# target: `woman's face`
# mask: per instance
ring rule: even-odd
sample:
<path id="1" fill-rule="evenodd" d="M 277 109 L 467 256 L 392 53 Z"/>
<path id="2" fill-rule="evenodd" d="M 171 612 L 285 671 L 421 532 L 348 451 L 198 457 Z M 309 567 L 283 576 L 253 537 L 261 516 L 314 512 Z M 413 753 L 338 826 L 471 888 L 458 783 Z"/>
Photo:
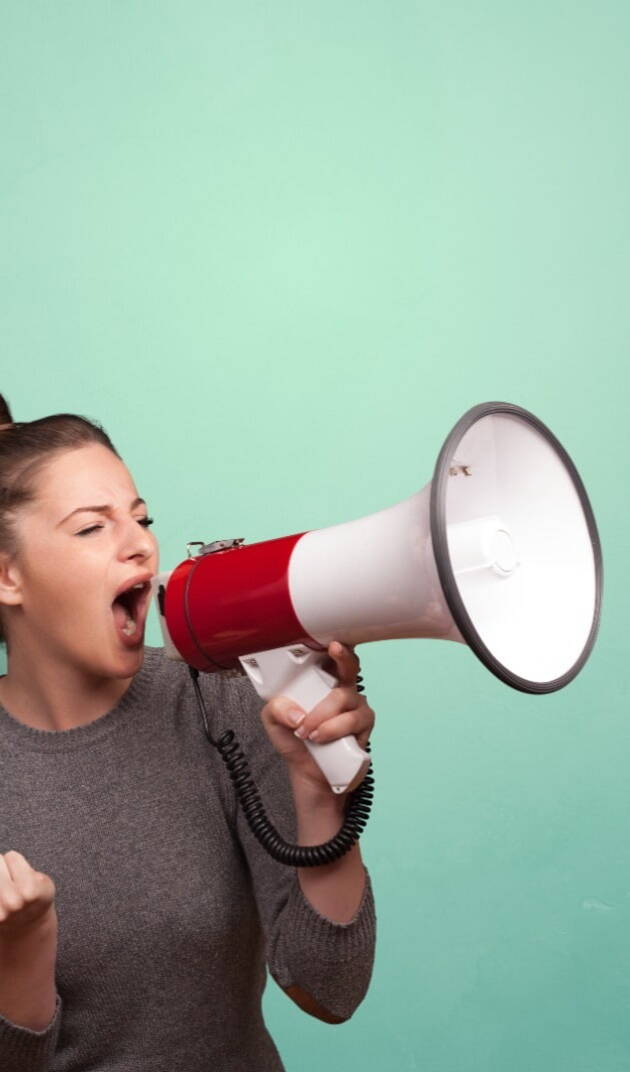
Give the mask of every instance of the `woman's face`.
<path id="1" fill-rule="evenodd" d="M 158 569 L 158 543 L 146 525 L 147 510 L 124 463 L 102 444 L 93 443 L 58 455 L 39 473 L 34 501 L 20 508 L 15 519 L 18 550 L 9 567 L 13 588 L 4 587 L 0 598 L 8 606 L 4 614 L 11 650 L 36 657 L 43 652 L 90 675 L 102 677 L 128 677 L 136 673 L 142 663 L 145 622 L 151 598 L 147 582 Z M 112 605 L 119 592 L 141 582 L 146 586 L 125 599 L 126 606 Z"/>

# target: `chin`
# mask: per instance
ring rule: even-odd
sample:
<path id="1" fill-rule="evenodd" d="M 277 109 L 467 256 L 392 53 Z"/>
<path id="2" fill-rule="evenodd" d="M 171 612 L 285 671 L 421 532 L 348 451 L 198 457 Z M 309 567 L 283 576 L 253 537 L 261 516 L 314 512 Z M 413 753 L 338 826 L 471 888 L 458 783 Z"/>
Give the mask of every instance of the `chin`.
<path id="1" fill-rule="evenodd" d="M 119 652 L 115 658 L 111 662 L 108 676 L 119 678 L 127 678 L 136 674 L 140 669 L 143 663 L 144 657 L 144 640 L 137 648 L 129 649 Z"/>

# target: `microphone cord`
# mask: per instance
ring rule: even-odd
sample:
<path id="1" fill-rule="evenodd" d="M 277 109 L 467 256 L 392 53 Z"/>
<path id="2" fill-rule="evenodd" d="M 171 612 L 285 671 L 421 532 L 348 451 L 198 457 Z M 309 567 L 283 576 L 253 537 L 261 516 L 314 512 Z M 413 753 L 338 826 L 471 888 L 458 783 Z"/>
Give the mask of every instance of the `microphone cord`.
<path id="1" fill-rule="evenodd" d="M 371 765 L 359 786 L 348 794 L 346 812 L 343 823 L 337 834 L 324 843 L 314 846 L 303 846 L 290 843 L 284 840 L 268 818 L 245 756 L 233 731 L 228 728 L 217 741 L 211 734 L 205 705 L 198 682 L 199 671 L 188 664 L 188 669 L 192 679 L 206 735 L 224 762 L 250 830 L 270 856 L 279 863 L 295 867 L 313 867 L 329 863 L 342 857 L 359 839 L 368 821 L 373 800 L 374 780 Z M 358 674 L 356 687 L 358 692 L 363 692 L 362 676 Z M 370 751 L 369 741 L 364 750 Z"/>

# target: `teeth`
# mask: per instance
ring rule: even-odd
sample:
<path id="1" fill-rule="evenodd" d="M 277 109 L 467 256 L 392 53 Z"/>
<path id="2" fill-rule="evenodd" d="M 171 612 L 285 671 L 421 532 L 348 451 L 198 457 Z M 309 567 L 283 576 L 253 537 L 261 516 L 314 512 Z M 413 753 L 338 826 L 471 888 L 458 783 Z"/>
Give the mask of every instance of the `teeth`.
<path id="1" fill-rule="evenodd" d="M 135 632 L 136 628 L 135 623 L 132 619 L 128 617 L 127 620 L 122 628 L 122 632 L 129 637 L 133 636 Z"/>
<path id="2" fill-rule="evenodd" d="M 142 589 L 145 587 L 144 583 L 139 583 L 135 585 L 134 584 L 133 589 Z"/>

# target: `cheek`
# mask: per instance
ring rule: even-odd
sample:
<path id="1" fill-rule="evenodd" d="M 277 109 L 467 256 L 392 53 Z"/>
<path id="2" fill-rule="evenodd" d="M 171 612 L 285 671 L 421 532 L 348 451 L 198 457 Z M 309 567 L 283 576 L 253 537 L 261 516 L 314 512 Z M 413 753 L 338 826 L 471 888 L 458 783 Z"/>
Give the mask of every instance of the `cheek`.
<path id="1" fill-rule="evenodd" d="M 90 598 L 85 586 L 79 583 L 77 579 L 66 575 L 63 579 L 50 577 L 31 591 L 29 600 L 24 602 L 27 610 L 36 611 L 48 618 L 57 618 L 62 623 L 81 615 L 90 602 L 93 610 L 94 600 Z"/>
<path id="2" fill-rule="evenodd" d="M 38 566 L 27 579 L 24 604 L 27 611 L 34 611 L 48 619 L 54 618 L 62 625 L 87 613 L 93 616 L 96 602 L 102 605 L 104 588 L 101 571 L 80 555 L 43 556 Z"/>

